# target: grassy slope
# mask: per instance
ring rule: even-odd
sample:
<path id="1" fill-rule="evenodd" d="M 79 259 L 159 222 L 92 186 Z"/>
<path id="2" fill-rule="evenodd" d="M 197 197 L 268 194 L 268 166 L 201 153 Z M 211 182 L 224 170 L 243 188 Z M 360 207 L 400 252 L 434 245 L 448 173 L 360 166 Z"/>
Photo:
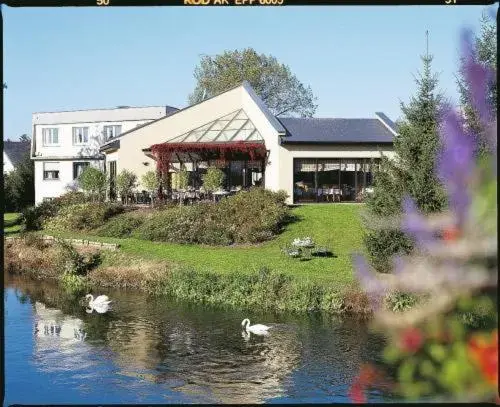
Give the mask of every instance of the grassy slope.
<path id="1" fill-rule="evenodd" d="M 318 204 L 294 208 L 293 212 L 300 220 L 288 226 L 284 232 L 274 240 L 260 245 L 241 247 L 215 247 L 158 243 L 134 239 L 118 239 L 97 237 L 92 235 L 58 234 L 65 237 L 83 238 L 98 241 L 120 243 L 122 252 L 150 259 L 164 259 L 176 263 L 192 266 L 197 269 L 213 270 L 221 273 L 250 271 L 265 265 L 274 270 L 286 272 L 304 280 L 321 281 L 335 284 L 340 288 L 353 282 L 353 269 L 350 255 L 353 251 L 362 250 L 362 228 L 359 216 L 361 205 L 351 204 L 334 205 L 330 204 Z M 287 257 L 281 253 L 280 248 L 289 243 L 295 238 L 311 236 L 317 244 L 331 249 L 337 258 L 315 258 L 304 262 Z"/>
<path id="2" fill-rule="evenodd" d="M 10 236 L 14 235 L 19 232 L 20 228 L 20 225 L 15 225 L 16 221 L 20 215 L 21 214 L 15 213 L 4 213 L 4 234 Z"/>

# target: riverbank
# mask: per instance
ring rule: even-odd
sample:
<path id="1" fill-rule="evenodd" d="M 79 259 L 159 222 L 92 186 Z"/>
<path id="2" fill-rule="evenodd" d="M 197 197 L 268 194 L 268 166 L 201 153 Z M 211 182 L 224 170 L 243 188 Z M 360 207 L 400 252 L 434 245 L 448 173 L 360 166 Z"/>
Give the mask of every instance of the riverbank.
<path id="1" fill-rule="evenodd" d="M 218 273 L 214 271 L 200 270 L 166 260 L 146 258 L 121 251 L 101 250 L 94 246 L 76 247 L 79 257 L 75 259 L 74 255 L 68 256 L 67 247 L 59 243 L 45 240 L 36 235 L 28 235 L 20 239 L 5 241 L 4 270 L 9 273 L 24 275 L 35 279 L 60 280 L 70 270 L 87 270 L 81 277 L 85 285 L 84 290 L 94 290 L 104 287 L 122 288 L 140 290 L 151 295 L 168 296 L 187 301 L 224 307 L 269 311 L 298 312 L 321 311 L 339 314 L 353 314 L 364 316 L 370 314 L 368 302 L 365 295 L 354 285 L 340 287 L 332 283 L 326 284 L 321 281 L 307 281 L 282 272 L 263 267 L 241 273 L 236 270 L 232 273 Z"/>

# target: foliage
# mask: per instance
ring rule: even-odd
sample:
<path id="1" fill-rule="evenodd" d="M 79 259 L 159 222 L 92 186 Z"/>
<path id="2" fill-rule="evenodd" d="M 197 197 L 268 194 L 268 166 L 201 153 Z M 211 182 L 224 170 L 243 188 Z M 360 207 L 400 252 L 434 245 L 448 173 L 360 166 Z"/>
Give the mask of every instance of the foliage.
<path id="1" fill-rule="evenodd" d="M 42 229 L 43 223 L 50 218 L 56 216 L 60 208 L 56 201 L 45 201 L 36 206 L 26 208 L 22 213 L 21 217 L 23 226 L 21 230 L 24 231 L 34 231 Z"/>
<path id="2" fill-rule="evenodd" d="M 98 228 L 104 224 L 110 218 L 125 211 L 122 205 L 111 203 L 88 203 L 86 204 L 79 204 L 66 206 L 60 209 L 55 217 L 47 219 L 43 225 L 45 229 L 53 230 L 72 231 L 86 231 Z"/>
<path id="3" fill-rule="evenodd" d="M 10 173 L 4 175 L 4 188 L 5 210 L 10 211 L 20 211 L 33 204 L 35 200 L 34 181 L 34 163 L 30 157 L 29 151 Z"/>
<path id="4" fill-rule="evenodd" d="M 87 166 L 83 171 L 78 178 L 79 185 L 84 192 L 94 201 L 99 200 L 103 200 L 107 186 L 106 176 L 104 172 L 96 168 L 91 166 Z"/>
<path id="5" fill-rule="evenodd" d="M 75 191 L 70 191 L 66 193 L 62 195 L 61 195 L 53 200 L 55 204 L 61 207 L 77 204 L 82 204 L 88 202 L 88 200 L 83 192 Z"/>
<path id="6" fill-rule="evenodd" d="M 176 173 L 172 173 L 172 188 L 176 190 L 180 190 L 181 191 L 186 190 L 189 184 L 189 175 L 188 171 L 184 168 L 181 169 L 181 170 Z"/>
<path id="7" fill-rule="evenodd" d="M 466 81 L 467 71 L 467 66 L 466 59 L 462 57 L 457 83 L 460 95 L 460 103 L 465 119 L 467 127 L 471 129 L 470 134 L 476 137 L 475 141 L 481 154 L 488 150 L 488 142 L 487 137 L 481 125 L 481 121 L 475 108 L 472 98 L 471 87 Z M 483 65 L 493 70 L 496 69 L 497 61 L 497 29 L 495 21 L 491 19 L 484 13 L 480 23 L 481 33 L 474 38 L 478 61 Z M 488 90 L 488 104 L 492 112 L 496 110 L 497 99 L 496 84 L 496 75 L 491 75 L 489 79 Z"/>
<path id="8" fill-rule="evenodd" d="M 105 236 L 110 237 L 121 238 L 130 237 L 133 231 L 140 227 L 145 221 L 147 217 L 140 213 L 130 212 L 118 215 L 111 218 L 94 232 L 99 236 Z"/>
<path id="9" fill-rule="evenodd" d="M 376 369 L 372 366 L 362 372 L 353 384 L 351 395 L 354 402 L 366 401 L 363 392 L 366 387 L 379 385 L 377 378 L 386 376 L 392 383 L 392 388 L 407 400 L 420 400 L 431 397 L 441 401 L 498 402 L 498 264 L 498 245 L 497 236 L 498 212 L 496 196 L 497 174 L 497 121 L 488 104 L 490 93 L 490 75 L 478 58 L 469 35 L 465 35 L 464 50 L 465 80 L 474 97 L 471 101 L 487 137 L 488 147 L 482 151 L 478 148 L 478 135 L 470 135 L 471 130 L 455 109 L 448 107 L 443 113 L 440 129 L 440 148 L 436 155 L 435 170 L 447 194 L 448 210 L 444 213 L 427 215 L 410 196 L 404 199 L 400 227 L 413 240 L 415 248 L 410 255 L 394 258 L 395 273 L 383 279 L 375 275 L 361 255 L 356 257 L 358 276 L 376 311 L 374 326 L 388 334 L 389 340 L 384 352 L 384 369 Z M 387 292 L 395 291 L 426 298 L 409 309 L 397 314 L 380 306 L 381 300 Z M 397 308 L 407 308 L 408 298 L 402 302 L 399 298 Z"/>
<path id="10" fill-rule="evenodd" d="M 149 171 L 142 175 L 141 179 L 141 183 L 145 190 L 151 193 L 151 194 L 155 192 L 159 187 L 160 185 L 160 181 L 156 171 L 152 170 Z"/>
<path id="11" fill-rule="evenodd" d="M 129 197 L 134 190 L 137 185 L 137 176 L 133 173 L 127 170 L 122 170 L 118 175 L 116 179 L 116 187 L 118 192 L 122 198 L 125 198 L 125 200 L 128 204 Z"/>
<path id="12" fill-rule="evenodd" d="M 375 173 L 374 193 L 367 199 L 367 215 L 365 243 L 372 264 L 379 271 L 386 272 L 390 267 L 389 260 L 392 255 L 409 253 L 413 245 L 411 239 L 399 230 L 389 230 L 377 226 L 377 218 L 400 214 L 403 197 L 407 195 L 414 199 L 419 209 L 426 213 L 438 212 L 444 209 L 446 200 L 443 189 L 434 171 L 435 158 L 439 145 L 438 123 L 443 105 L 441 96 L 436 91 L 438 80 L 431 70 L 432 55 L 422 56 L 424 67 L 423 73 L 416 80 L 418 87 L 417 95 L 411 98 L 409 103 L 401 105 L 405 118 L 398 124 L 398 134 L 393 145 L 397 157 L 393 160 L 385 159 L 381 161 L 381 169 Z"/>
<path id="13" fill-rule="evenodd" d="M 275 57 L 269 55 L 259 54 L 252 48 L 247 48 L 242 50 L 227 51 L 215 56 L 203 56 L 194 73 L 197 84 L 189 99 L 189 104 L 195 104 L 226 91 L 240 84 L 246 80 L 269 108 L 276 116 L 286 115 L 290 116 L 313 117 L 317 107 L 311 88 L 303 85 L 291 71 L 289 67 L 279 63 Z"/>
<path id="14" fill-rule="evenodd" d="M 208 192 L 214 192 L 222 187 L 224 181 L 225 175 L 223 171 L 215 167 L 209 167 L 206 173 L 202 175 L 202 180 L 204 189 Z"/>

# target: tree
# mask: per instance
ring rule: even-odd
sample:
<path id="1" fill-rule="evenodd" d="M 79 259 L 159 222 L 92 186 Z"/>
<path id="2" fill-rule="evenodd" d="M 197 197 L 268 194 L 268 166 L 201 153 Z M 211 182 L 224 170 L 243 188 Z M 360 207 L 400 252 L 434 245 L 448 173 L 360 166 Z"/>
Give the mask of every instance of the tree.
<path id="1" fill-rule="evenodd" d="M 461 66 L 458 74 L 457 83 L 460 95 L 460 103 L 465 119 L 466 124 L 469 129 L 471 134 L 475 136 L 479 154 L 483 154 L 487 149 L 488 143 L 480 122 L 477 111 L 474 107 L 471 98 L 471 84 L 465 80 L 466 73 L 465 70 L 467 61 L 462 57 L 461 62 Z M 496 71 L 497 57 L 497 45 L 496 34 L 497 28 L 494 20 L 492 20 L 484 13 L 480 21 L 481 26 L 479 35 L 474 36 L 475 48 L 474 52 L 479 63 Z M 492 114 L 496 113 L 497 96 L 496 91 L 496 75 L 492 75 L 488 99 Z"/>
<path id="2" fill-rule="evenodd" d="M 4 195 L 6 207 L 6 210 L 10 210 L 19 211 L 34 204 L 35 197 L 34 184 L 34 163 L 31 159 L 29 152 L 24 155 L 22 160 L 17 164 L 14 170 L 4 176 Z"/>
<path id="3" fill-rule="evenodd" d="M 416 79 L 418 90 L 416 96 L 411 97 L 409 104 L 400 104 L 405 118 L 398 124 L 398 136 L 395 137 L 394 148 L 396 155 L 394 161 L 384 158 L 381 162 L 380 170 L 376 172 L 373 195 L 367 199 L 367 232 L 365 236 L 365 244 L 374 267 L 380 271 L 386 271 L 389 267 L 388 260 L 395 254 L 411 252 L 413 245 L 411 239 L 398 229 L 381 229 L 376 224 L 376 219 L 401 214 L 403 197 L 408 196 L 414 199 L 419 209 L 426 214 L 442 211 L 446 202 L 445 193 L 434 171 L 436 153 L 439 148 L 439 138 L 438 125 L 443 105 L 442 96 L 435 91 L 438 83 L 437 76 L 431 72 L 432 55 L 422 56 L 423 71 Z"/>
<path id="4" fill-rule="evenodd" d="M 224 181 L 225 175 L 223 171 L 215 167 L 209 167 L 206 173 L 202 175 L 202 180 L 204 189 L 210 193 L 216 191 L 222 187 Z"/>
<path id="5" fill-rule="evenodd" d="M 203 56 L 194 73 L 197 83 L 193 92 L 189 97 L 189 103 L 194 104 L 200 102 L 238 85 L 247 80 L 273 113 L 277 116 L 291 116 L 312 117 L 316 110 L 315 98 L 310 87 L 302 84 L 286 65 L 279 63 L 276 58 L 270 55 L 258 54 L 253 48 L 247 48 L 242 50 L 228 51 L 215 56 Z"/>
<path id="6" fill-rule="evenodd" d="M 126 204 L 128 204 L 129 195 L 131 194 L 137 185 L 137 178 L 135 174 L 127 170 L 122 170 L 118 175 L 116 181 L 117 190 L 122 198 L 125 197 Z"/>
<path id="7" fill-rule="evenodd" d="M 107 186 L 107 182 L 105 173 L 98 169 L 94 167 L 89 166 L 85 168 L 78 178 L 78 182 L 80 187 L 84 190 L 84 192 L 90 196 L 92 200 L 103 200 Z"/>
<path id="8" fill-rule="evenodd" d="M 141 177 L 141 183 L 145 189 L 145 190 L 149 192 L 151 199 L 151 204 L 153 204 L 153 196 L 155 192 L 156 191 L 157 191 L 160 185 L 160 180 L 155 170 L 151 170 L 147 172 Z"/>

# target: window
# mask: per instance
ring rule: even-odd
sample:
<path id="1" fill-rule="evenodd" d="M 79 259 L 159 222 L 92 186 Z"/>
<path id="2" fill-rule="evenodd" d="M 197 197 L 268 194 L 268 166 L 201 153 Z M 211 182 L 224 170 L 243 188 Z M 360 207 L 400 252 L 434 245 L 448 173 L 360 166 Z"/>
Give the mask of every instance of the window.
<path id="1" fill-rule="evenodd" d="M 104 136 L 106 141 L 110 139 L 114 138 L 121 134 L 122 130 L 122 126 L 120 125 L 111 125 L 107 126 L 104 126 L 104 131 L 103 129 Z"/>
<path id="2" fill-rule="evenodd" d="M 87 144 L 88 142 L 88 127 L 73 127 L 73 145 L 80 145 Z"/>
<path id="3" fill-rule="evenodd" d="M 59 163 L 57 162 L 46 162 L 44 163 L 43 164 L 43 179 L 46 180 L 59 180 Z"/>
<path id="4" fill-rule="evenodd" d="M 42 128 L 43 144 L 45 146 L 57 145 L 59 144 L 58 135 L 58 128 L 44 128 L 43 130 Z"/>
<path id="5" fill-rule="evenodd" d="M 77 179 L 81 174 L 84 170 L 86 168 L 91 164 L 88 162 L 76 162 L 74 163 L 73 164 L 73 179 Z"/>

